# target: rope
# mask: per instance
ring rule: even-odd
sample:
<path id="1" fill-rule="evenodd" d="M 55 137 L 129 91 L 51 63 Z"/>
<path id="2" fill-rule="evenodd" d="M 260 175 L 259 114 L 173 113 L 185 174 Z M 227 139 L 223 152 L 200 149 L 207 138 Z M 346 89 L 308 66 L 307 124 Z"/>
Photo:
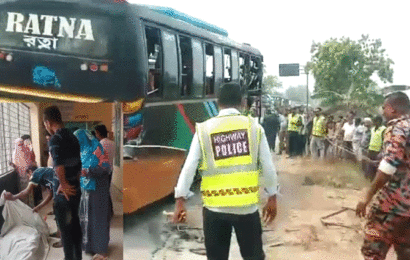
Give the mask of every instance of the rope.
<path id="1" fill-rule="evenodd" d="M 355 156 L 357 155 L 353 152 L 349 150 L 342 146 L 337 145 L 336 142 L 332 142 L 328 137 L 325 137 L 325 141 L 326 140 L 335 148 L 337 148 L 346 152 Z M 379 161 L 377 160 L 373 160 L 366 156 L 362 154 L 362 159 L 363 159 L 371 163 L 377 163 L 378 165 Z"/>

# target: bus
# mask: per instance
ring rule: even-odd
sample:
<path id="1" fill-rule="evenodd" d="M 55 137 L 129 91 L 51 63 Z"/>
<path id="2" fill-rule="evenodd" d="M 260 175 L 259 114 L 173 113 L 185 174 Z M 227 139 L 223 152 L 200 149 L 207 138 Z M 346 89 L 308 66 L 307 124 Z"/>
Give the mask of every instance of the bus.
<path id="1" fill-rule="evenodd" d="M 171 194 L 175 185 L 195 130 L 195 123 L 204 121 L 218 114 L 216 96 L 222 84 L 232 81 L 240 84 L 244 91 L 254 95 L 261 92 L 263 73 L 263 55 L 249 44 L 232 41 L 225 30 L 170 8 L 132 4 L 123 1 L 85 0 L 60 0 L 44 1 L 0 0 L 0 100 L 43 102 L 65 101 L 91 103 L 114 102 L 113 125 L 116 146 L 115 171 L 122 177 L 123 209 L 125 214 L 133 213 Z"/>

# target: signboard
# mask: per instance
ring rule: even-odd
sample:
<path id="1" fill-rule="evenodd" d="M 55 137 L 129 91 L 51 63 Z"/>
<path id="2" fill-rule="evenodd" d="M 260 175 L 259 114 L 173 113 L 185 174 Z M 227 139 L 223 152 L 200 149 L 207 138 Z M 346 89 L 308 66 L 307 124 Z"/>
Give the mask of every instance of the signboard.
<path id="1" fill-rule="evenodd" d="M 280 64 L 279 67 L 279 76 L 299 76 L 299 64 L 297 63 L 293 64 Z"/>

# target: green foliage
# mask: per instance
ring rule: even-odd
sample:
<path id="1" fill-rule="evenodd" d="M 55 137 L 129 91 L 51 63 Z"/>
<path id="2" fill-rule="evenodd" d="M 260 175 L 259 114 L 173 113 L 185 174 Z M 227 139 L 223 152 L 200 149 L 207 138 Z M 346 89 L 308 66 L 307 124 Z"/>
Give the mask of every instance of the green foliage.
<path id="1" fill-rule="evenodd" d="M 343 37 L 339 39 L 332 38 L 322 43 L 317 43 L 313 42 L 311 51 L 312 57 L 306 68 L 315 78 L 315 83 L 314 98 L 321 98 L 323 106 L 334 107 L 340 105 L 344 105 L 348 108 L 370 109 L 379 106 L 383 100 L 380 90 L 375 82 L 371 78 L 375 73 L 383 83 L 393 82 L 393 70 L 390 66 L 395 63 L 385 54 L 385 49 L 382 48 L 382 43 L 380 39 L 369 39 L 369 35 L 362 35 L 361 39 L 357 41 Z"/>
<path id="2" fill-rule="evenodd" d="M 282 82 L 280 82 L 278 76 L 268 75 L 263 78 L 262 87 L 264 95 L 265 94 L 277 94 L 279 89 L 283 88 L 282 87 Z"/>

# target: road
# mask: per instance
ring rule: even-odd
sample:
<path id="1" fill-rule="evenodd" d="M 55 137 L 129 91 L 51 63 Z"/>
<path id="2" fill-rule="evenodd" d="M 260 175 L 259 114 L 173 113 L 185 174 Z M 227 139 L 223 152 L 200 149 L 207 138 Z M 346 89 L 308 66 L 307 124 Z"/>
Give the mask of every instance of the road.
<path id="1" fill-rule="evenodd" d="M 345 207 L 354 209 L 363 191 L 362 190 L 370 184 L 361 176 L 360 167 L 346 163 L 336 162 L 325 163 L 315 162 L 309 159 L 287 159 L 283 156 L 274 156 L 281 188 L 278 198 L 278 215 L 273 224 L 264 228 L 264 248 L 268 259 L 282 260 L 305 259 L 315 260 L 332 259 L 346 260 L 361 259 L 360 248 L 363 241 L 362 228 L 365 221 L 356 217 L 353 210 L 348 210 L 326 219 L 326 223 L 335 224 L 337 226 L 325 226 L 320 219 Z M 191 253 L 192 249 L 204 249 L 204 244 L 194 240 L 196 236 L 201 236 L 201 232 L 194 229 L 191 233 L 185 234 L 186 239 L 181 239 L 181 233 L 168 231 L 164 233 L 166 220 L 163 211 L 173 212 L 174 203 L 172 199 L 168 199 L 137 215 L 124 217 L 124 259 L 154 259 L 175 260 L 179 259 L 206 260 L 205 256 L 199 254 Z M 188 213 L 188 227 L 201 229 L 201 203 L 200 198 L 197 194 L 187 205 Z M 232 239 L 230 254 L 230 259 L 241 259 L 236 239 Z M 390 250 L 387 260 L 395 259 L 395 254 Z M 161 247 L 166 240 L 165 248 Z M 158 248 L 157 254 L 152 254 Z"/>

